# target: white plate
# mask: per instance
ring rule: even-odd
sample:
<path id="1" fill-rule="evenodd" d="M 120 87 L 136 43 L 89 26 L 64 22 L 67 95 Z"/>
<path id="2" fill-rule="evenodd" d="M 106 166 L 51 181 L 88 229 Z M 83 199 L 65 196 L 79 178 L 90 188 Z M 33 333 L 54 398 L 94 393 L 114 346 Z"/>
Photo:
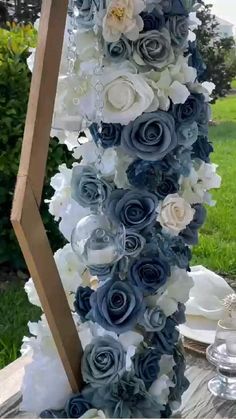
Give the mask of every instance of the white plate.
<path id="1" fill-rule="evenodd" d="M 185 324 L 179 326 L 180 333 L 185 337 L 193 340 L 196 341 L 207 344 L 211 344 L 214 343 L 216 330 L 217 326 L 217 322 L 198 316 L 186 316 L 187 320 Z"/>

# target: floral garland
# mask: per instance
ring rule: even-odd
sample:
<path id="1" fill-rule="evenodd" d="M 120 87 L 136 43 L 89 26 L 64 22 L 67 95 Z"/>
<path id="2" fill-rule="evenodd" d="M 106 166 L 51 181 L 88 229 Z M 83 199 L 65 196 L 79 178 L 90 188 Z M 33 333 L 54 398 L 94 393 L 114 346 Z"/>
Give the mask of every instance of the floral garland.
<path id="1" fill-rule="evenodd" d="M 201 23 L 195 16 L 201 1 L 190 0 L 74 0 L 76 25 L 73 75 L 66 76 L 68 48 L 64 45 L 55 111 L 58 119 L 63 120 L 65 130 L 56 132 L 60 139 L 73 154 L 75 161 L 71 169 L 62 164 L 50 183 L 55 191 L 49 202 L 49 211 L 59 223 L 60 230 L 69 243 L 55 253 L 55 259 L 84 351 L 81 368 L 85 385 L 80 394 L 70 394 L 70 388 L 44 315 L 38 323 L 29 323 L 32 338 L 24 338 L 21 354 L 31 354 L 32 362 L 25 368 L 22 409 L 41 413 L 40 417 L 121 417 L 168 417 L 180 406 L 181 398 L 189 383 L 184 375 L 185 365 L 183 351 L 177 326 L 185 321 L 185 305 L 193 283 L 190 273 L 191 246 L 198 243 L 198 231 L 207 216 L 204 204 L 214 205 L 209 190 L 220 187 L 220 178 L 216 173 L 216 166 L 210 163 L 209 156 L 213 149 L 208 137 L 209 103 L 213 85 L 207 82 L 199 84 L 198 77 L 205 69 L 196 46 L 193 30 Z M 30 302 L 40 306 L 31 278 L 25 286 Z M 86 136 L 71 131 L 74 122 L 85 132 Z M 88 227 L 89 239 L 81 245 L 84 232 Z M 105 231 L 102 224 L 108 221 L 111 231 Z M 29 60 L 32 67 L 33 53 Z M 90 276 L 84 274 L 88 268 Z"/>

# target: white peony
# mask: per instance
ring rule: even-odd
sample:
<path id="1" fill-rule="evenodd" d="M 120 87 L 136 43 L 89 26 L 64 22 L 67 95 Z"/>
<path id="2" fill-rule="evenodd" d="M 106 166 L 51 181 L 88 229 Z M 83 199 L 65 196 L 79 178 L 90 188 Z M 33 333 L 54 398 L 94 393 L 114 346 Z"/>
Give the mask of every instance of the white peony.
<path id="1" fill-rule="evenodd" d="M 181 196 L 187 201 L 192 204 L 201 203 L 206 203 L 210 205 L 214 205 L 216 203 L 211 199 L 211 195 L 207 192 L 211 189 L 220 188 L 221 184 L 221 177 L 216 173 L 217 165 L 203 162 L 202 161 L 199 167 L 197 167 L 197 164 L 191 168 L 191 171 L 188 177 L 182 177 L 180 180 L 181 192 Z"/>
<path id="2" fill-rule="evenodd" d="M 143 28 L 143 20 L 139 15 L 145 7 L 145 3 L 144 0 L 111 0 L 107 8 L 106 14 L 103 20 L 103 36 L 106 42 L 115 42 L 119 40 L 122 34 L 123 34 L 129 39 L 133 41 L 137 40 L 139 36 L 139 32 L 141 32 Z"/>
<path id="3" fill-rule="evenodd" d="M 171 194 L 166 197 L 160 204 L 158 210 L 158 215 L 157 219 L 160 223 L 164 230 L 165 230 L 169 233 L 174 235 L 178 235 L 181 231 L 185 229 L 188 224 L 192 221 L 195 211 L 185 199 L 177 194 Z"/>
<path id="4" fill-rule="evenodd" d="M 31 355 L 32 361 L 25 368 L 25 372 L 23 380 L 22 389 L 23 400 L 21 405 L 21 409 L 28 412 L 33 412 L 37 414 L 49 407 L 53 409 L 60 409 L 63 407 L 71 392 L 71 388 L 68 381 L 64 368 L 60 359 L 50 330 L 44 315 L 38 323 L 30 323 L 29 325 L 30 331 L 34 336 L 30 338 L 24 338 L 22 348 L 22 355 Z"/>

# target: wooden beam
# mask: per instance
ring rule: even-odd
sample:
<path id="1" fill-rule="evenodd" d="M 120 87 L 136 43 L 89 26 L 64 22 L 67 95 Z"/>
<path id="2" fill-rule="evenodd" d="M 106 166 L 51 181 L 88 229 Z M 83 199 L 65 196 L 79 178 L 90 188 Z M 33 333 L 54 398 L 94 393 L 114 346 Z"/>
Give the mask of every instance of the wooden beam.
<path id="1" fill-rule="evenodd" d="M 67 12 L 68 0 L 43 0 L 39 32 L 39 40 L 32 79 L 21 157 L 14 198 L 11 219 L 18 240 L 33 280 L 65 370 L 73 392 L 79 391 L 82 382 L 80 368 L 82 349 L 78 335 L 54 259 L 40 214 L 39 208 L 43 186 L 55 97 L 63 40 L 64 31 Z"/>

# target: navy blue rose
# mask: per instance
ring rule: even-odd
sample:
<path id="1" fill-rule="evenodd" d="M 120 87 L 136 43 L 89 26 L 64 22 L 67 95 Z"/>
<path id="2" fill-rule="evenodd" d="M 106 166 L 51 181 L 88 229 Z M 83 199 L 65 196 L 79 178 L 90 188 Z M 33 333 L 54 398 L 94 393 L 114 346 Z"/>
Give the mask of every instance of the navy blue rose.
<path id="1" fill-rule="evenodd" d="M 140 231 L 149 225 L 155 220 L 156 216 L 156 210 L 158 203 L 157 197 L 153 194 L 149 192 L 145 191 L 133 191 L 118 189 L 112 192 L 107 202 L 106 211 L 110 219 L 115 222 L 122 223 L 127 229 L 131 229 L 136 231 Z"/>
<path id="2" fill-rule="evenodd" d="M 60 410 L 49 409 L 42 411 L 39 416 L 41 418 L 46 418 L 44 419 L 51 418 L 67 418 L 67 414 L 66 414 L 65 410 Z"/>
<path id="3" fill-rule="evenodd" d="M 170 269 L 167 263 L 163 263 L 158 257 L 141 257 L 141 258 L 132 262 L 129 268 L 128 274 L 128 278 L 131 283 L 135 285 L 146 295 L 154 294 L 157 291 L 164 286 L 170 273 Z"/>
<path id="4" fill-rule="evenodd" d="M 204 98 L 203 95 L 199 94 L 191 94 L 183 104 L 179 104 L 173 105 L 172 109 L 172 113 L 177 123 L 179 124 L 189 122 L 187 123 L 192 123 L 200 118 L 201 113 L 204 102 Z"/>
<path id="5" fill-rule="evenodd" d="M 189 25 L 188 18 L 184 16 L 180 16 L 176 15 L 176 16 L 170 16 L 167 22 L 167 26 L 169 30 L 173 47 L 178 48 L 182 48 L 186 46 L 186 42 L 188 37 L 189 29 Z"/>
<path id="6" fill-rule="evenodd" d="M 157 348 L 160 353 L 161 354 L 165 354 L 172 355 L 174 351 L 176 343 L 178 342 L 179 338 L 179 333 L 176 328 L 176 323 L 173 319 L 169 318 L 167 318 L 165 328 L 162 329 L 162 331 L 153 333 L 152 337 L 152 341 L 153 345 Z"/>
<path id="7" fill-rule="evenodd" d="M 198 137 L 197 141 L 193 144 L 192 149 L 192 154 L 193 158 L 198 158 L 202 160 L 207 163 L 211 162 L 210 161 L 210 155 L 214 150 L 211 142 L 209 142 L 207 136 L 202 136 L 202 135 Z"/>
<path id="8" fill-rule="evenodd" d="M 132 257 L 137 257 L 141 252 L 146 242 L 144 237 L 140 234 L 135 231 L 129 230 L 126 231 L 125 244 L 125 251 L 127 256 Z"/>
<path id="9" fill-rule="evenodd" d="M 105 54 L 107 58 L 116 63 L 123 62 L 121 61 L 128 60 L 132 57 L 133 53 L 133 43 L 127 39 L 128 38 L 122 36 L 118 41 L 110 43 L 105 43 Z"/>
<path id="10" fill-rule="evenodd" d="M 121 139 L 121 145 L 123 149 L 133 156 L 136 156 L 142 160 L 155 161 L 161 160 L 175 148 L 177 144 L 177 138 L 175 130 L 175 123 L 172 115 L 162 111 L 158 111 L 150 113 L 145 113 L 123 128 Z"/>
<path id="11" fill-rule="evenodd" d="M 158 374 L 160 370 L 159 363 L 161 356 L 157 349 L 147 348 L 140 352 L 137 352 L 133 358 L 132 359 L 135 373 L 137 377 L 141 379 L 144 383 L 147 389 L 151 386 L 151 385 L 157 378 Z"/>
<path id="12" fill-rule="evenodd" d="M 141 15 L 140 15 L 143 21 L 144 26 L 143 28 L 143 32 L 145 32 L 153 30 L 160 30 L 164 27 L 165 23 L 165 19 L 163 15 L 159 14 L 157 10 L 155 9 L 153 9 L 153 11 L 149 13 L 147 12 L 142 12 Z"/>
<path id="13" fill-rule="evenodd" d="M 178 303 L 178 308 L 176 312 L 175 311 L 171 317 L 174 321 L 175 321 L 176 325 L 183 324 L 186 322 L 186 318 L 185 314 L 186 308 L 184 304 L 182 303 Z"/>
<path id="14" fill-rule="evenodd" d="M 102 123 L 101 129 L 100 133 L 97 123 L 93 123 L 89 128 L 89 129 L 94 140 L 96 144 L 100 145 L 104 148 L 108 148 L 112 147 L 119 146 L 121 138 L 121 135 L 122 127 L 120 124 Z"/>
<path id="15" fill-rule="evenodd" d="M 195 210 L 194 216 L 192 221 L 191 222 L 186 228 L 186 229 L 181 232 L 180 235 L 183 239 L 187 245 L 196 245 L 198 242 L 198 231 L 204 223 L 205 222 L 206 214 L 206 210 L 204 206 L 200 204 L 194 204 L 196 205 L 192 205 L 192 206 Z"/>
<path id="16" fill-rule="evenodd" d="M 189 42 L 188 54 L 189 58 L 188 64 L 197 70 L 197 75 L 200 80 L 203 78 L 204 78 L 204 74 L 206 71 L 206 66 L 200 53 L 196 45 L 196 42 Z"/>
<path id="17" fill-rule="evenodd" d="M 93 293 L 90 299 L 91 309 L 89 316 L 100 325 L 107 330 L 110 330 L 116 333 L 122 333 L 131 330 L 136 325 L 138 321 L 143 315 L 145 310 L 145 306 L 142 293 L 139 289 L 128 282 L 115 279 L 108 281 L 102 286 L 98 288 L 96 292 Z"/>
<path id="18" fill-rule="evenodd" d="M 169 401 L 170 405 L 172 402 L 176 405 L 176 402 L 181 403 L 181 397 L 183 393 L 187 390 L 190 384 L 188 380 L 185 376 L 186 364 L 184 356 L 184 351 L 183 347 L 180 344 L 175 348 L 173 356 L 174 357 L 175 365 L 173 369 L 174 373 L 173 381 L 174 381 L 175 386 L 170 388 Z"/>
<path id="19" fill-rule="evenodd" d="M 72 173 L 71 188 L 71 194 L 72 198 L 76 201 L 83 207 L 88 207 L 92 209 L 96 208 L 105 202 L 113 189 L 111 185 L 103 179 L 98 177 L 96 171 L 92 167 L 88 166 L 82 166 L 78 165 L 78 166 L 73 167 Z"/>
<path id="20" fill-rule="evenodd" d="M 79 394 L 73 394 L 68 400 L 65 407 L 65 410 L 68 418 L 80 418 L 85 412 L 93 407 L 82 394 L 78 393 Z"/>
<path id="21" fill-rule="evenodd" d="M 91 308 L 90 301 L 90 297 L 93 293 L 94 292 L 89 286 L 85 287 L 79 286 L 76 293 L 75 297 L 74 306 L 75 310 L 80 317 L 82 321 L 86 321 L 86 317 L 89 312 Z"/>
<path id="22" fill-rule="evenodd" d="M 148 392 L 143 381 L 132 372 L 125 372 L 118 382 L 113 383 L 107 386 L 101 386 L 94 391 L 94 388 L 87 386 L 83 391 L 83 393 L 90 401 L 96 409 L 105 409 L 106 417 L 115 418 L 157 418 L 161 417 L 161 411 L 164 407 L 159 404 L 155 397 L 148 393 Z"/>

